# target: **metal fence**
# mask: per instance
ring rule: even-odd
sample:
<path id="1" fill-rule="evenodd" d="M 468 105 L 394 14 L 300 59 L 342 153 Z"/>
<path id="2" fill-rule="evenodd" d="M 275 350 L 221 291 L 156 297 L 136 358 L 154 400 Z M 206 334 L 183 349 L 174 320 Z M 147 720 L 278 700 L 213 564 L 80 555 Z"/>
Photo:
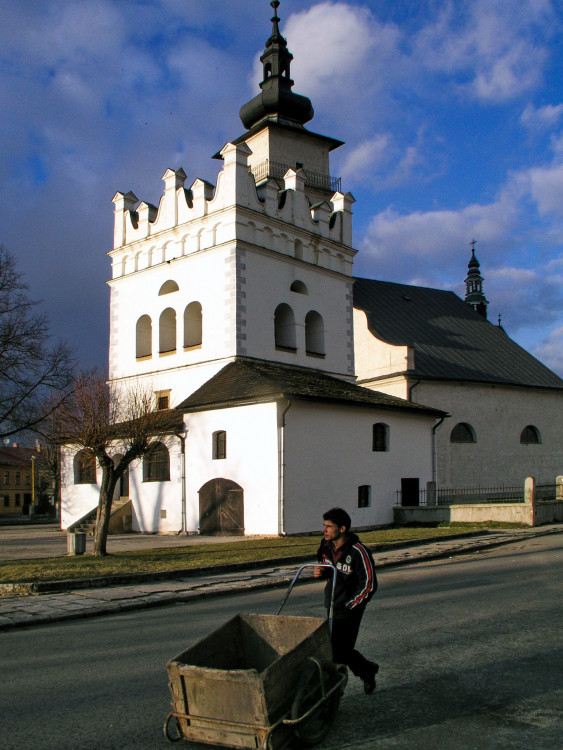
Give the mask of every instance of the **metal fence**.
<path id="1" fill-rule="evenodd" d="M 429 498 L 427 488 L 419 489 L 419 506 L 445 506 L 455 504 L 505 503 L 524 502 L 524 485 L 508 486 L 503 484 L 498 486 L 484 487 L 479 486 L 458 488 L 436 488 L 434 500 L 432 492 Z M 402 492 L 400 489 L 397 493 L 397 505 L 402 505 Z"/>
<path id="2" fill-rule="evenodd" d="M 252 167 L 251 170 L 257 184 L 268 178 L 272 178 L 282 180 L 287 171 L 291 168 L 289 165 L 269 160 L 265 161 Z M 318 173 L 303 169 L 307 187 L 317 188 L 333 192 L 339 192 L 341 188 L 341 178 L 336 178 L 326 174 Z"/>
<path id="3" fill-rule="evenodd" d="M 487 487 L 480 486 L 457 488 L 437 488 L 429 493 L 427 488 L 420 489 L 418 496 L 418 506 L 446 506 L 454 504 L 519 503 L 525 503 L 525 493 L 524 484 L 517 486 L 510 486 L 502 484 L 497 486 Z M 548 484 L 536 485 L 534 498 L 538 501 L 548 501 L 555 500 L 557 495 L 557 484 Z M 396 505 L 403 505 L 403 494 L 401 490 L 396 490 Z M 414 505 L 412 496 L 409 492 L 409 499 L 406 505 Z"/>

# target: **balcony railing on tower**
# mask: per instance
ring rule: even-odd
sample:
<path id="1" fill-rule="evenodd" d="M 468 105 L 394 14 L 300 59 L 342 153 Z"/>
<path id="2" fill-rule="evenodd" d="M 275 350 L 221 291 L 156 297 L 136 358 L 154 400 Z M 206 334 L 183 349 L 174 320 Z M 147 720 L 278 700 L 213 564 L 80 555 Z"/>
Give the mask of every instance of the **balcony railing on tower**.
<path id="1" fill-rule="evenodd" d="M 268 160 L 249 168 L 253 175 L 257 184 L 271 178 L 278 180 L 282 180 L 287 171 L 293 167 L 289 165 Z M 306 181 L 305 183 L 306 187 L 334 192 L 340 192 L 341 188 L 341 178 L 336 178 L 329 175 L 310 171 L 311 170 L 302 169 Z"/>

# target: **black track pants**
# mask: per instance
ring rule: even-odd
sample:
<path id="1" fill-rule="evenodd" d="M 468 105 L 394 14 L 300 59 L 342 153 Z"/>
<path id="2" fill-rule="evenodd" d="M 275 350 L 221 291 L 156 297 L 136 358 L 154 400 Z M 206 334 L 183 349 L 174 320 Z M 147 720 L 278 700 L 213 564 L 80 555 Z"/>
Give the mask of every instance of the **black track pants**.
<path id="1" fill-rule="evenodd" d="M 366 659 L 361 653 L 354 648 L 355 646 L 365 606 L 344 615 L 344 617 L 333 618 L 332 634 L 331 638 L 334 662 L 347 665 L 354 674 L 362 679 L 366 679 L 373 675 L 373 664 Z"/>

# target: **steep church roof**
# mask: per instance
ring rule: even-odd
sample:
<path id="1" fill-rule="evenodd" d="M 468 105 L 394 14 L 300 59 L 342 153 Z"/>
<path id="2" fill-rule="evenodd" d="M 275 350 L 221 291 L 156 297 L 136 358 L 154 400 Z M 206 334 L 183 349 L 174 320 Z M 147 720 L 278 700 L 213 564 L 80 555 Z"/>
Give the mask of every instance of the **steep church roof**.
<path id="1" fill-rule="evenodd" d="M 490 323 L 452 292 L 403 284 L 359 278 L 354 281 L 354 307 L 366 313 L 370 332 L 377 338 L 390 344 L 414 347 L 415 369 L 408 374 L 423 378 L 507 384 L 532 387 L 563 388 L 563 380 L 525 350 L 509 338 L 503 329 Z"/>
<path id="2" fill-rule="evenodd" d="M 185 412 L 203 410 L 209 408 L 222 408 L 252 402 L 264 402 L 284 398 L 374 407 L 380 409 L 398 410 L 441 417 L 444 412 L 353 384 L 311 369 L 243 358 L 239 358 L 228 364 L 176 408 Z"/>

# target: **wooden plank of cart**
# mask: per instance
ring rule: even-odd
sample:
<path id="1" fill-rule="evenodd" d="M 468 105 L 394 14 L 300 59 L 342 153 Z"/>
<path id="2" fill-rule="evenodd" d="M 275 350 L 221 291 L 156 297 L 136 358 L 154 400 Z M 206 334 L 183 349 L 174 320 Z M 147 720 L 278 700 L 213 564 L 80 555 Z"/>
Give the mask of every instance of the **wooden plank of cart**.
<path id="1" fill-rule="evenodd" d="M 296 737 L 300 747 L 317 744 L 331 729 L 347 680 L 347 671 L 344 665 L 333 664 L 330 637 L 332 618 L 332 604 L 328 620 L 321 618 L 281 616 L 280 612 L 301 572 L 315 564 L 307 564 L 298 570 L 276 615 L 239 614 L 215 631 L 169 661 L 167 665 L 173 709 L 164 722 L 164 734 L 169 741 L 183 740 L 234 748 L 261 748 L 265 750 L 280 750 L 289 746 Z"/>

